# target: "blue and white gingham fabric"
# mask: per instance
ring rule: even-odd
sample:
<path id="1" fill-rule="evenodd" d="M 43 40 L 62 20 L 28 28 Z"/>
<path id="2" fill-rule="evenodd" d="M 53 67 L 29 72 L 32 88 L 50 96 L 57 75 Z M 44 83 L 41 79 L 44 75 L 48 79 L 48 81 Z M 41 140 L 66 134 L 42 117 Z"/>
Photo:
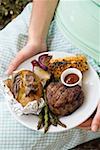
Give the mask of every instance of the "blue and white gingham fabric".
<path id="1" fill-rule="evenodd" d="M 0 93 L 0 150 L 67 150 L 72 148 L 79 144 L 83 143 L 90 140 L 100 137 L 100 132 L 94 133 L 90 131 L 87 131 L 79 129 L 78 128 L 72 129 L 66 132 L 56 133 L 50 133 L 44 134 L 37 131 L 33 131 L 25 127 L 16 121 L 11 115 L 6 105 L 6 101 L 4 98 L 3 93 Z M 0 32 L 0 75 L 3 75 L 4 72 L 8 66 L 10 61 L 13 59 L 16 54 L 25 44 L 27 40 L 29 22 L 32 6 L 33 5 L 29 4 L 20 15 L 5 28 L 1 31 Z M 56 21 L 54 20 L 51 25 L 48 36 L 47 42 L 48 46 L 48 50 L 66 51 L 67 52 L 77 53 L 81 52 L 82 53 L 80 49 L 76 48 L 66 39 L 63 36 L 60 32 L 58 28 L 57 29 Z M 89 56 L 89 60 L 91 64 L 92 64 L 96 71 L 100 72 L 100 69 L 93 60 Z"/>

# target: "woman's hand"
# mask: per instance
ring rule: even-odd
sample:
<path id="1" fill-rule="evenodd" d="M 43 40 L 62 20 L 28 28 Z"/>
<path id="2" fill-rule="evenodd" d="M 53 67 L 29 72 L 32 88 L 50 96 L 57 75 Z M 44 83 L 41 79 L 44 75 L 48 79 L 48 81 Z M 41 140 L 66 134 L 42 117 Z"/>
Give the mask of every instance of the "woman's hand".
<path id="1" fill-rule="evenodd" d="M 29 40 L 26 46 L 18 53 L 16 57 L 11 63 L 7 71 L 7 74 L 11 74 L 13 70 L 15 70 L 22 62 L 36 54 L 47 50 L 46 45 L 44 41 L 46 41 L 47 36 L 49 27 L 55 11 L 58 1 L 59 0 L 50 1 L 52 0 L 39 1 L 41 0 L 34 0 L 33 3 L 33 7 L 31 16 L 30 20 L 29 31 L 29 36 L 28 34 Z"/>
<path id="2" fill-rule="evenodd" d="M 94 116 L 94 117 L 89 118 L 89 119 L 80 125 L 79 127 L 83 129 L 90 129 L 95 132 L 99 130 L 100 128 L 100 102 L 99 102 L 96 113 Z"/>
<path id="3" fill-rule="evenodd" d="M 6 74 L 10 75 L 22 62 L 35 55 L 36 54 L 47 50 L 46 43 L 43 41 L 39 42 L 34 40 L 35 41 L 31 40 L 33 41 L 28 41 L 25 47 L 23 47 L 21 51 L 20 50 L 14 59 L 13 59 L 9 66 L 7 72 L 6 70 Z"/>

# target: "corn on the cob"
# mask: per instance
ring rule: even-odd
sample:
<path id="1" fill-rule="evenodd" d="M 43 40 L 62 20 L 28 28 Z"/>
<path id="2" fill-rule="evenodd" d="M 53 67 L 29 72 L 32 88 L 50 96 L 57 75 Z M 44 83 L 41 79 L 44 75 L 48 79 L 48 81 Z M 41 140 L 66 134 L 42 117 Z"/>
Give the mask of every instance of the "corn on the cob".
<path id="1" fill-rule="evenodd" d="M 85 56 L 83 55 L 76 55 L 76 56 L 61 58 L 55 59 L 51 59 L 49 65 L 48 64 L 49 71 L 53 74 L 55 78 L 60 78 L 61 74 L 65 69 L 72 68 L 76 68 L 80 70 L 82 72 L 86 72 L 84 71 L 88 70 L 89 67 L 88 66 L 87 60 Z"/>

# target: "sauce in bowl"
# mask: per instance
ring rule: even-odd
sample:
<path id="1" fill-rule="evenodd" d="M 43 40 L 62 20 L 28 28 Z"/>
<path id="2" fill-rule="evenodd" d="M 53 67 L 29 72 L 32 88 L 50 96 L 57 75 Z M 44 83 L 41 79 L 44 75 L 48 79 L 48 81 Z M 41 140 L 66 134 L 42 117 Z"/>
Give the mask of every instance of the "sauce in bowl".
<path id="1" fill-rule="evenodd" d="M 71 74 L 66 75 L 64 80 L 65 82 L 65 83 L 69 84 L 73 84 L 79 81 L 79 76 L 78 75 L 74 73 L 69 73 Z"/>
<path id="2" fill-rule="evenodd" d="M 70 87 L 78 85 L 82 86 L 82 74 L 80 70 L 76 68 L 69 68 L 65 70 L 64 70 L 61 75 L 61 81 L 65 86 Z"/>

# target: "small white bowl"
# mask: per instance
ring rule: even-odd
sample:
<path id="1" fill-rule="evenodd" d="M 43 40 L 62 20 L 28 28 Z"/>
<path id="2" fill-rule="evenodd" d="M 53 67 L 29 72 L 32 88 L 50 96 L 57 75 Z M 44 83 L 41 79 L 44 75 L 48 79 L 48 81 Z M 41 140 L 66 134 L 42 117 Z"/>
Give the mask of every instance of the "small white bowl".
<path id="1" fill-rule="evenodd" d="M 82 75 L 81 71 L 75 68 L 70 68 L 66 69 L 66 70 L 62 72 L 61 77 L 61 82 L 66 86 L 71 87 L 77 85 L 83 86 L 82 85 Z M 70 84 L 66 83 L 65 81 L 65 77 L 69 74 L 70 74 L 73 73 L 77 75 L 78 75 L 79 79 L 76 83 Z"/>

